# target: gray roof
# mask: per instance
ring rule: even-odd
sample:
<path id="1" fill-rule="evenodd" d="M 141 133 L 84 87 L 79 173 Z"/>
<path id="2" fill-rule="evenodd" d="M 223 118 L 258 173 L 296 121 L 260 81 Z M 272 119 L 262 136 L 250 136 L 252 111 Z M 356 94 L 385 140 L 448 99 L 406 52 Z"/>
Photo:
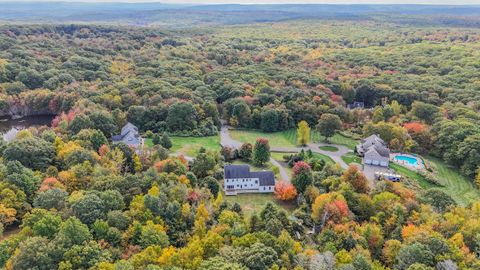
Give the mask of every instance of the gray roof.
<path id="1" fill-rule="evenodd" d="M 250 176 L 250 169 L 248 165 L 225 165 L 224 168 L 224 178 L 249 178 Z"/>
<path id="2" fill-rule="evenodd" d="M 273 171 L 262 171 L 250 172 L 250 167 L 247 165 L 224 165 L 224 179 L 249 178 L 259 178 L 259 186 L 275 186 L 275 177 Z"/>
<path id="3" fill-rule="evenodd" d="M 121 134 L 112 136 L 112 141 L 115 142 L 123 142 L 128 145 L 136 145 L 140 144 L 140 135 L 138 131 L 138 128 L 129 122 L 121 129 Z"/>
<path id="4" fill-rule="evenodd" d="M 381 144 L 385 144 L 385 143 L 377 134 L 373 134 L 368 137 L 361 140 L 362 145 L 371 145 L 379 143 Z"/>
<path id="5" fill-rule="evenodd" d="M 138 132 L 138 128 L 136 126 L 129 122 L 126 122 L 128 123 L 124 125 L 121 130 L 121 135 L 125 135 L 129 132 L 139 133 Z"/>
<path id="6" fill-rule="evenodd" d="M 375 160 L 385 161 L 389 161 L 389 157 L 383 156 L 379 153 L 378 153 L 374 147 L 372 147 L 365 153 L 364 157 L 368 159 Z"/>
<path id="7" fill-rule="evenodd" d="M 262 186 L 274 186 L 275 184 L 275 180 L 274 173 L 271 171 L 260 171 L 256 172 L 251 172 L 250 174 L 252 178 L 259 178 L 259 185 Z"/>

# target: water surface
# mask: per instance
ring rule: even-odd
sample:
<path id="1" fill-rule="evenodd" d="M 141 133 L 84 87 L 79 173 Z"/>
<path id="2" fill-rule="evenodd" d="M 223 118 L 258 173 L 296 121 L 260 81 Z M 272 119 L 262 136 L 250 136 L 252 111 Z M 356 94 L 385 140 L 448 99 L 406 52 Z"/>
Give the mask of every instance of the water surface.
<path id="1" fill-rule="evenodd" d="M 37 116 L 29 116 L 21 118 L 15 119 L 10 118 L 12 117 L 0 117 L 0 134 L 4 140 L 8 142 L 14 139 L 17 133 L 21 130 L 29 128 L 29 127 L 50 126 L 54 116 L 50 115 L 41 115 Z"/>

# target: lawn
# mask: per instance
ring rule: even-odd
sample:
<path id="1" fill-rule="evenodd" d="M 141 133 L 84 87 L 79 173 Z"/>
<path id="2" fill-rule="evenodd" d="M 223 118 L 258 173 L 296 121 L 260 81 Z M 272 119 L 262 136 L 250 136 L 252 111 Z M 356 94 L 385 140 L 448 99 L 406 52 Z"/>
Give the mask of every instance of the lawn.
<path id="1" fill-rule="evenodd" d="M 297 135 L 295 129 L 291 129 L 284 131 L 270 133 L 266 133 L 258 130 L 230 130 L 230 136 L 234 139 L 243 142 L 249 142 L 253 144 L 257 138 L 261 137 L 269 139 L 270 146 L 277 147 L 292 147 L 297 146 Z M 353 150 L 358 143 L 358 141 L 344 136 L 338 133 L 329 139 L 330 142 L 334 144 L 345 145 Z M 317 131 L 312 130 L 311 135 L 311 142 L 323 142 L 324 138 L 320 136 Z"/>
<path id="2" fill-rule="evenodd" d="M 241 206 L 243 211 L 247 217 L 251 215 L 255 211 L 258 215 L 265 205 L 269 202 L 271 202 L 290 212 L 294 210 L 295 206 L 292 202 L 287 203 L 276 200 L 273 194 L 261 194 L 248 193 L 244 194 L 240 194 L 235 196 L 227 196 L 223 194 L 225 201 L 226 201 L 232 204 L 236 202 Z"/>
<path id="3" fill-rule="evenodd" d="M 335 164 L 334 160 L 329 157 L 329 156 L 314 152 L 313 155 L 313 157 L 320 159 L 325 161 L 326 164 Z M 275 152 L 271 152 L 271 157 L 276 160 L 280 162 L 284 162 L 283 157 L 285 155 L 289 155 L 294 153 Z M 290 168 L 285 164 L 285 168 L 287 169 L 287 172 Z"/>
<path id="4" fill-rule="evenodd" d="M 327 145 L 323 146 L 318 147 L 322 150 L 332 152 L 336 152 L 340 149 L 336 148 L 338 147 Z"/>
<path id="5" fill-rule="evenodd" d="M 266 133 L 261 131 L 255 130 L 240 130 L 230 130 L 230 136 L 234 139 L 243 143 L 248 142 L 254 144 L 257 138 L 262 137 L 268 139 L 270 146 L 277 147 L 296 147 L 296 134 L 295 130 L 290 130 L 270 133 Z"/>
<path id="6" fill-rule="evenodd" d="M 393 169 L 397 173 L 401 175 L 412 179 L 417 181 L 420 187 L 424 189 L 435 188 L 439 188 L 438 186 L 431 183 L 426 180 L 422 175 L 403 166 L 392 162 L 389 162 L 389 167 Z"/>
<path id="7" fill-rule="evenodd" d="M 471 180 L 466 177 L 462 175 L 454 168 L 446 164 L 442 161 L 436 158 L 429 157 L 426 159 L 432 167 L 437 176 L 438 180 L 445 186 L 440 189 L 448 194 L 453 198 L 460 204 L 465 206 L 472 202 L 480 200 L 480 192 L 475 186 Z"/>
<path id="8" fill-rule="evenodd" d="M 218 151 L 221 149 L 220 144 L 220 140 L 219 136 L 210 136 L 208 137 L 171 137 L 172 143 L 172 147 L 170 150 L 175 153 L 181 154 L 192 157 L 196 156 L 200 148 L 203 147 L 208 150 Z M 153 146 L 152 140 L 147 138 L 144 143 L 149 147 Z"/>
<path id="9" fill-rule="evenodd" d="M 417 181 L 422 188 L 425 189 L 435 188 L 443 191 L 452 197 L 459 205 L 465 206 L 474 201 L 478 201 L 480 198 L 480 192 L 469 179 L 463 176 L 454 168 L 446 164 L 442 161 L 433 157 L 429 157 L 427 160 L 433 168 L 434 173 L 439 181 L 443 186 L 438 186 L 429 182 L 422 176 L 420 174 L 400 165 L 394 163 L 390 163 L 390 167 L 400 174 L 411 178 Z"/>
<path id="10" fill-rule="evenodd" d="M 353 154 L 348 154 L 341 156 L 342 160 L 347 164 L 353 163 L 362 164 L 362 159 L 356 155 L 352 153 Z"/>

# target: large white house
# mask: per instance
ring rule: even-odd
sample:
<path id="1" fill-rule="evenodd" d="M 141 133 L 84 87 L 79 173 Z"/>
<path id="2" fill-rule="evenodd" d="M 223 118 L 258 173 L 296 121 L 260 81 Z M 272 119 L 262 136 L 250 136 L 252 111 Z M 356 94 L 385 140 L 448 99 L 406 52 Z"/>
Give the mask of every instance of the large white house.
<path id="1" fill-rule="evenodd" d="M 361 156 L 363 156 L 363 160 L 364 164 L 380 166 L 384 167 L 388 167 L 390 158 L 390 149 L 386 145 L 384 141 L 378 136 L 378 135 L 374 134 L 360 141 L 362 142 L 356 147 L 357 153 Z"/>
<path id="2" fill-rule="evenodd" d="M 274 192 L 275 182 L 275 177 L 273 171 L 263 171 L 251 172 L 249 165 L 225 165 L 224 168 L 224 190 L 226 195 L 235 195 L 241 193 L 270 193 Z"/>

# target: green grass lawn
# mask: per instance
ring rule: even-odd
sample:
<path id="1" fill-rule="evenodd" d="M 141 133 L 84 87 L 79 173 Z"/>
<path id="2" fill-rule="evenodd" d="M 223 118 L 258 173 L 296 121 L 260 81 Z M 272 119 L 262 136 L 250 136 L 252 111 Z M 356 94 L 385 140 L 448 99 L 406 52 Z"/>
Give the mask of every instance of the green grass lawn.
<path id="1" fill-rule="evenodd" d="M 411 178 L 417 181 L 422 188 L 425 189 L 435 188 L 443 191 L 452 197 L 459 205 L 465 206 L 474 201 L 480 200 L 480 192 L 469 179 L 460 174 L 458 171 L 437 158 L 430 157 L 426 159 L 432 166 L 435 176 L 443 186 L 438 186 L 429 182 L 420 174 L 400 165 L 394 163 L 390 163 L 390 167 L 400 174 Z"/>
<path id="2" fill-rule="evenodd" d="M 362 159 L 356 155 L 352 153 L 353 154 L 348 154 L 341 156 L 342 160 L 347 164 L 353 163 L 362 164 Z"/>
<path id="3" fill-rule="evenodd" d="M 422 175 L 403 166 L 392 162 L 389 162 L 389 167 L 393 169 L 397 173 L 401 175 L 412 179 L 417 181 L 420 187 L 424 189 L 434 188 L 438 188 L 438 186 L 431 183 L 426 180 Z"/>
<path id="4" fill-rule="evenodd" d="M 333 164 L 335 163 L 334 160 L 329 157 L 329 156 L 318 153 L 313 153 L 313 157 L 320 159 L 325 161 L 326 164 Z M 271 152 L 271 157 L 276 160 L 282 162 L 284 162 L 283 157 L 285 155 L 289 155 L 294 153 L 275 152 Z M 287 166 L 284 167 L 288 170 Z"/>
<path id="5" fill-rule="evenodd" d="M 258 215 L 265 205 L 269 202 L 271 202 L 290 212 L 294 210 L 295 206 L 291 201 L 287 203 L 276 200 L 272 193 L 268 194 L 259 194 L 247 193 L 245 194 L 241 194 L 234 196 L 227 196 L 223 194 L 225 201 L 226 201 L 232 204 L 236 202 L 241 206 L 244 213 L 246 217 L 250 216 L 255 211 Z"/>
<path id="6" fill-rule="evenodd" d="M 340 149 L 336 148 L 338 147 L 327 145 L 323 146 L 318 147 L 322 150 L 332 152 L 336 152 Z"/>
<path id="7" fill-rule="evenodd" d="M 208 150 L 218 151 L 221 149 L 220 144 L 220 140 L 219 136 L 209 136 L 207 137 L 171 137 L 172 143 L 172 147 L 170 150 L 175 153 L 182 154 L 188 156 L 195 157 L 201 147 L 203 147 Z M 152 140 L 147 138 L 144 143 L 149 147 L 153 146 Z"/>
<path id="8" fill-rule="evenodd" d="M 257 138 L 262 137 L 267 138 L 271 146 L 278 147 L 292 147 L 297 146 L 297 135 L 295 129 L 292 129 L 284 131 L 270 133 L 266 133 L 258 130 L 230 130 L 230 134 L 233 139 L 243 142 L 249 142 L 253 144 Z M 358 141 L 344 136 L 338 133 L 329 139 L 330 142 L 334 144 L 345 145 L 353 150 L 358 143 Z M 311 131 L 311 142 L 323 142 L 324 138 L 320 136 L 317 131 Z"/>
<path id="9" fill-rule="evenodd" d="M 480 200 L 480 191 L 474 185 L 473 181 L 462 175 L 454 168 L 446 164 L 439 159 L 431 157 L 426 158 L 432 167 L 439 181 L 444 187 L 438 188 L 440 189 L 448 194 L 460 204 L 465 206 L 474 201 Z"/>
<path id="10" fill-rule="evenodd" d="M 270 146 L 277 147 L 296 147 L 296 135 L 295 130 L 290 130 L 270 133 L 266 133 L 261 131 L 255 130 L 230 130 L 230 136 L 234 139 L 244 143 L 247 142 L 254 144 L 257 138 L 263 137 L 269 140 Z"/>

